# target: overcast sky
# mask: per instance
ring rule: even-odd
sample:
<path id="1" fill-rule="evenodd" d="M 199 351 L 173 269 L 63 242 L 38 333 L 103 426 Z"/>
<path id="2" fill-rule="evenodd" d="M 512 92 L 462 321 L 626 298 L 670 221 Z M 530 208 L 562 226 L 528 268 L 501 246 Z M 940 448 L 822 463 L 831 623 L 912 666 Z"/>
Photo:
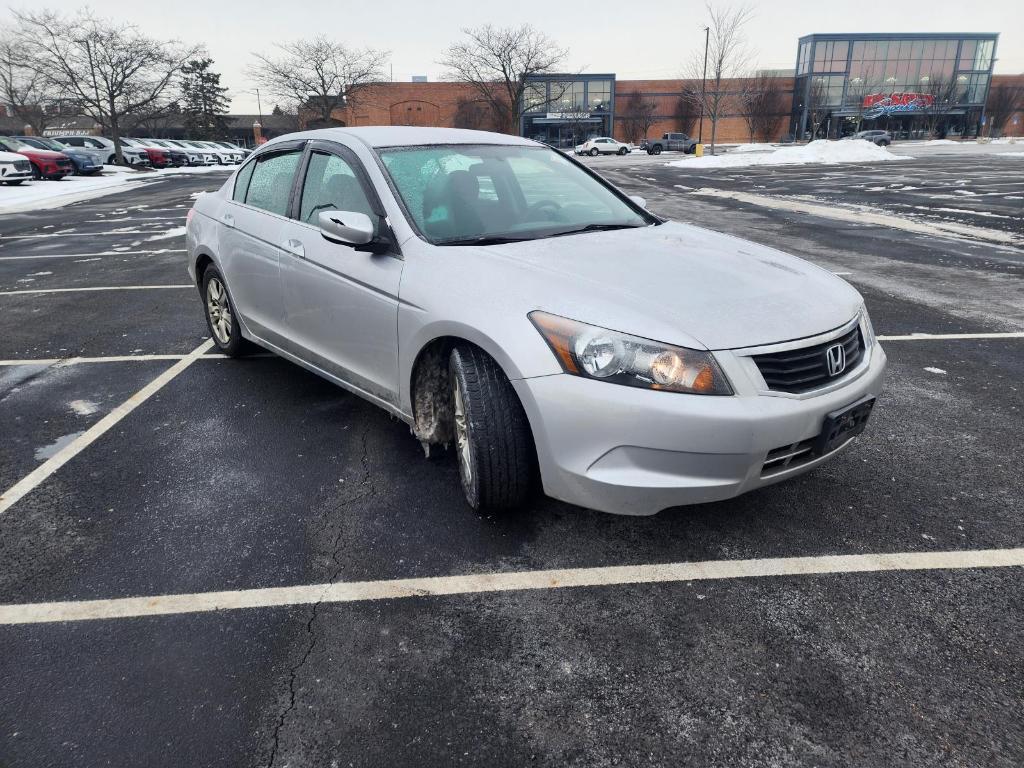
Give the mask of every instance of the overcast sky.
<path id="1" fill-rule="evenodd" d="M 460 37 L 460 28 L 491 22 L 500 26 L 531 22 L 571 52 L 566 68 L 572 71 L 611 72 L 621 79 L 679 77 L 685 61 L 703 47 L 704 4 L 687 0 L 645 0 L 636 3 L 589 0 L 570 2 L 481 2 L 477 0 L 376 0 L 301 0 L 295 3 L 255 3 L 250 0 L 177 0 L 172 3 L 140 3 L 133 0 L 89 0 L 95 14 L 136 22 L 146 34 L 205 44 L 232 95 L 232 112 L 256 113 L 256 103 L 246 71 L 252 60 L 251 51 L 272 51 L 274 43 L 324 33 L 352 46 L 368 46 L 390 50 L 394 80 L 408 81 L 414 73 L 438 80 L 442 72 L 437 62 L 448 43 Z M 999 32 L 996 73 L 1024 73 L 1024 2 L 1020 0 L 987 0 L 967 3 L 962 0 L 862 0 L 839 2 L 793 0 L 749 3 L 755 11 L 746 36 L 756 55 L 751 68 L 793 68 L 798 36 L 822 32 Z M 43 4 L 65 10 L 74 7 L 72 0 Z M 265 112 L 274 105 L 263 102 Z"/>

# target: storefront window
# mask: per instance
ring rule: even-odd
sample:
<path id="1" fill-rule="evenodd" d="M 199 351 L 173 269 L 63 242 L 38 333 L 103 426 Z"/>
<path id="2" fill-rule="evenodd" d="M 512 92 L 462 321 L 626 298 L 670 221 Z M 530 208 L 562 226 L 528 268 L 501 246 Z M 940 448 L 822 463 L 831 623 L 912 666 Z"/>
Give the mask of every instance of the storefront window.
<path id="1" fill-rule="evenodd" d="M 526 85 L 524 90 L 523 99 L 526 112 L 538 109 L 544 106 L 547 102 L 546 87 L 546 83 L 542 82 L 533 82 Z"/>
<path id="2" fill-rule="evenodd" d="M 605 111 L 610 108 L 611 92 L 611 82 L 606 80 L 597 80 L 588 82 L 588 107 L 590 111 Z"/>

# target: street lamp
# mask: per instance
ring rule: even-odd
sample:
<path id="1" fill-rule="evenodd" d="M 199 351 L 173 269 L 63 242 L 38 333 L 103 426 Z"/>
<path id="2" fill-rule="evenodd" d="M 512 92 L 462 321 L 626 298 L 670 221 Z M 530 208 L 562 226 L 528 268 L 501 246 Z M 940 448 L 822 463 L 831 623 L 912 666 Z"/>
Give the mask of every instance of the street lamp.
<path id="1" fill-rule="evenodd" d="M 704 59 L 701 94 L 700 107 L 700 112 L 698 142 L 702 144 L 702 133 L 706 85 L 706 77 L 709 41 L 709 26 L 705 26 L 706 37 Z"/>

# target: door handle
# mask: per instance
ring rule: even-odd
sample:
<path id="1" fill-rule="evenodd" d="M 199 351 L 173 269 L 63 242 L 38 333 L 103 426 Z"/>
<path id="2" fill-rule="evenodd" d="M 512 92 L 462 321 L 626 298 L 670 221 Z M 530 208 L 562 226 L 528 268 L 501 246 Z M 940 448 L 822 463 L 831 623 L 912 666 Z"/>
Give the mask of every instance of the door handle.
<path id="1" fill-rule="evenodd" d="M 233 215 L 225 212 L 222 216 L 222 223 L 229 227 L 234 227 L 234 219 Z"/>
<path id="2" fill-rule="evenodd" d="M 289 239 L 282 246 L 284 250 L 299 258 L 304 258 L 304 248 L 302 243 L 295 239 Z"/>

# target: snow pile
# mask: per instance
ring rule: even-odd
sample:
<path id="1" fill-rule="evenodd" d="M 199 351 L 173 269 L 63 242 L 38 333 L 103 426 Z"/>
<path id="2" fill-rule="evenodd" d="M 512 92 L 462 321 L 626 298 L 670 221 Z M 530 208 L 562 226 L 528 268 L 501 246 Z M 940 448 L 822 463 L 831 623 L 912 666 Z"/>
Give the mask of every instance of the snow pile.
<path id="1" fill-rule="evenodd" d="M 806 145 L 778 148 L 773 151 L 760 153 L 754 152 L 735 153 L 673 161 L 667 165 L 690 168 L 724 168 L 761 165 L 828 164 L 863 162 L 878 162 L 909 159 L 909 157 L 897 155 L 871 142 L 859 140 L 840 141 L 816 140 Z"/>
<path id="2" fill-rule="evenodd" d="M 774 150 L 776 148 L 773 144 L 767 143 L 748 143 L 744 144 L 736 145 L 728 150 L 731 153 L 762 152 Z"/>

